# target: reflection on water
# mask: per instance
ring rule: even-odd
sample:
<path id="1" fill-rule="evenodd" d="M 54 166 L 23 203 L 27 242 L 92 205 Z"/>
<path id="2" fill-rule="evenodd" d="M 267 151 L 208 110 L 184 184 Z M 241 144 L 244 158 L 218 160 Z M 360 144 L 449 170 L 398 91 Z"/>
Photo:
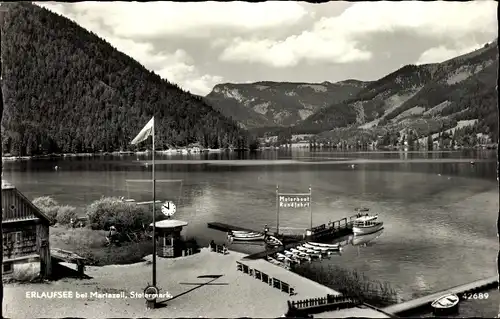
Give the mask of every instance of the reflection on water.
<path id="1" fill-rule="evenodd" d="M 376 239 L 381 236 L 384 231 L 384 227 L 378 231 L 371 234 L 361 235 L 353 235 L 351 240 L 351 244 L 354 246 L 362 246 L 366 247 L 369 244 Z"/>
<path id="2" fill-rule="evenodd" d="M 186 232 L 186 236 L 195 236 L 206 245 L 211 239 L 225 241 L 225 234 L 207 228 L 207 222 L 217 221 L 259 230 L 266 224 L 272 226 L 276 224 L 276 184 L 283 192 L 304 193 L 312 185 L 313 224 L 317 225 L 350 216 L 356 207 L 367 207 L 378 214 L 385 227 L 382 235 L 370 240 L 357 238 L 345 239 L 348 245 L 341 255 L 324 262 L 363 272 L 370 278 L 386 282 L 401 290 L 404 297 L 409 299 L 415 293 L 426 294 L 496 274 L 496 258 L 498 247 L 496 223 L 499 207 L 498 185 L 496 178 L 496 152 L 407 153 L 393 152 L 367 153 L 325 152 L 273 152 L 239 155 L 241 159 L 268 161 L 266 165 L 252 165 L 240 160 L 239 165 L 214 165 L 200 162 L 192 165 L 180 164 L 157 165 L 156 179 L 182 179 L 183 184 L 157 183 L 157 199 L 175 201 L 178 208 L 176 217 L 189 222 Z M 50 195 L 62 204 L 84 207 L 102 196 L 126 196 L 141 201 L 151 199 L 152 189 L 147 183 L 127 185 L 126 179 L 151 179 L 151 164 L 147 167 L 134 156 L 117 157 L 76 158 L 3 163 L 4 176 L 30 198 Z M 284 209 L 280 211 L 280 227 L 292 229 L 304 229 L 309 227 L 310 217 L 308 210 Z M 303 161 L 325 158 L 332 163 L 316 163 L 276 165 L 270 161 L 276 159 Z M 237 156 L 229 154 L 203 154 L 199 158 L 205 160 L 229 160 Z M 340 164 L 331 158 L 351 161 L 363 159 L 364 163 L 356 162 L 354 169 L 348 164 Z M 250 252 L 260 251 L 263 247 L 248 245 Z M 404 159 L 424 159 L 421 163 Z M 54 171 L 56 164 L 61 169 Z M 477 163 L 471 166 L 470 160 Z"/>

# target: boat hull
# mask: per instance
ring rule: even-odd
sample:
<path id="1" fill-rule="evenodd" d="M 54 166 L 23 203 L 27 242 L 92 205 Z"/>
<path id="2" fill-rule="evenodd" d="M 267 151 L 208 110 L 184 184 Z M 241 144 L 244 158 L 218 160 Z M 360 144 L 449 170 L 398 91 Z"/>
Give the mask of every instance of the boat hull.
<path id="1" fill-rule="evenodd" d="M 383 228 L 383 223 L 377 223 L 377 224 L 365 226 L 353 226 L 353 233 L 356 235 L 364 235 L 371 234 L 378 231 Z"/>
<path id="2" fill-rule="evenodd" d="M 326 248 L 329 250 L 340 250 L 341 246 L 338 244 L 326 244 L 322 243 L 308 242 L 307 244 L 310 246 L 317 247 L 322 249 Z"/>
<path id="3" fill-rule="evenodd" d="M 234 236 L 231 238 L 235 241 L 262 241 L 264 240 L 264 236 L 262 235 L 258 236 Z"/>
<path id="4" fill-rule="evenodd" d="M 449 294 L 451 295 L 444 296 L 439 298 L 432 303 L 431 306 L 433 310 L 433 314 L 436 315 L 440 315 L 438 316 L 457 314 L 459 311 L 459 302 L 460 300 L 458 296 L 454 294 Z M 441 302 L 446 301 L 444 304 Z"/>

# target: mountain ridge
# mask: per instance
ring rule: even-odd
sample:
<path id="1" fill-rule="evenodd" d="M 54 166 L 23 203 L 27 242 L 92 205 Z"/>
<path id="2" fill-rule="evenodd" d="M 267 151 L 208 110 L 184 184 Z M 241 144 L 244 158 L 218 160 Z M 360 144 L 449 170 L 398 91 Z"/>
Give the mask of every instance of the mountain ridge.
<path id="1" fill-rule="evenodd" d="M 406 65 L 376 81 L 372 82 L 352 99 L 326 107 L 307 118 L 297 125 L 295 129 L 301 132 L 311 131 L 320 132 L 328 131 L 343 127 L 357 127 L 363 129 L 370 129 L 378 126 L 395 125 L 405 120 L 408 127 L 412 128 L 411 121 L 420 119 L 418 117 L 431 118 L 451 119 L 451 124 L 463 120 L 478 119 L 478 132 L 489 134 L 494 140 L 498 140 L 498 117 L 496 83 L 498 64 L 498 41 L 496 40 L 479 49 L 440 63 L 417 65 Z M 424 130 L 420 129 L 418 133 L 427 134 Z M 434 108 L 432 115 L 427 112 Z M 339 116 L 344 121 L 339 121 Z"/>
<path id="2" fill-rule="evenodd" d="M 334 83 L 326 81 L 320 83 L 294 82 L 259 81 L 251 83 L 223 83 L 215 85 L 211 92 L 204 97 L 207 102 L 222 113 L 241 123 L 248 128 L 268 126 L 292 126 L 311 115 L 318 110 L 336 101 L 338 102 L 347 99 L 355 94 L 369 83 L 352 79 Z"/>

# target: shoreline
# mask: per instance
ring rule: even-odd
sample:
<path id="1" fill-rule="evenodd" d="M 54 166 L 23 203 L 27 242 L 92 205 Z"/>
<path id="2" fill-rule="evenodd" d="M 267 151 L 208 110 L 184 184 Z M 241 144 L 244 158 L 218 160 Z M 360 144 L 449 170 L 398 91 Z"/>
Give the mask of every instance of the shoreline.
<path id="1" fill-rule="evenodd" d="M 69 158 L 95 157 L 114 156 L 119 156 L 134 155 L 139 156 L 150 155 L 152 151 L 143 151 L 131 152 L 125 151 L 123 152 L 109 152 L 87 153 L 67 153 L 43 155 L 21 156 L 2 156 L 2 162 L 15 162 L 35 160 L 46 159 Z M 488 149 L 476 148 L 471 148 L 455 150 L 446 149 L 429 151 L 425 150 L 419 150 L 407 151 L 402 149 L 388 150 L 380 148 L 382 149 L 364 150 L 357 151 L 353 150 L 340 150 L 332 149 L 339 153 L 348 154 L 359 154 L 398 153 L 409 153 L 413 154 L 426 153 L 457 153 L 468 150 L 487 151 L 493 151 L 497 148 Z M 185 149 L 175 149 L 171 150 L 156 151 L 155 153 L 159 155 L 191 155 L 195 156 L 203 154 L 215 154 L 226 153 L 236 151 L 243 151 L 247 152 L 250 150 L 214 149 L 203 149 L 199 151 L 191 152 L 184 152 Z M 290 150 L 284 147 L 268 148 L 261 148 L 263 147 L 253 150 L 258 152 L 265 151 Z M 325 148 L 318 148 L 314 153 L 325 153 Z M 294 149 L 301 152 L 304 149 Z"/>

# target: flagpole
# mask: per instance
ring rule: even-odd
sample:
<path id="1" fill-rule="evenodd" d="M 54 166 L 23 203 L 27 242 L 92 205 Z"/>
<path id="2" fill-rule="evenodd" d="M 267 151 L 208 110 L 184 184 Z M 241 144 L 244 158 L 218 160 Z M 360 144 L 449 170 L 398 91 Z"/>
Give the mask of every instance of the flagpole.
<path id="1" fill-rule="evenodd" d="M 152 284 L 155 288 L 156 286 L 156 230 L 155 205 L 156 207 L 155 188 L 155 127 L 154 118 L 153 116 L 152 137 L 152 171 L 153 193 L 153 261 L 152 266 L 153 270 L 152 277 Z"/>
<path id="2" fill-rule="evenodd" d="M 310 228 L 312 232 L 313 225 L 312 210 L 312 188 L 310 184 L 309 191 L 309 204 L 310 220 Z"/>
<path id="3" fill-rule="evenodd" d="M 280 236 L 279 235 L 279 185 L 277 185 L 276 188 L 276 199 L 277 217 L 276 233 L 276 237 Z"/>

